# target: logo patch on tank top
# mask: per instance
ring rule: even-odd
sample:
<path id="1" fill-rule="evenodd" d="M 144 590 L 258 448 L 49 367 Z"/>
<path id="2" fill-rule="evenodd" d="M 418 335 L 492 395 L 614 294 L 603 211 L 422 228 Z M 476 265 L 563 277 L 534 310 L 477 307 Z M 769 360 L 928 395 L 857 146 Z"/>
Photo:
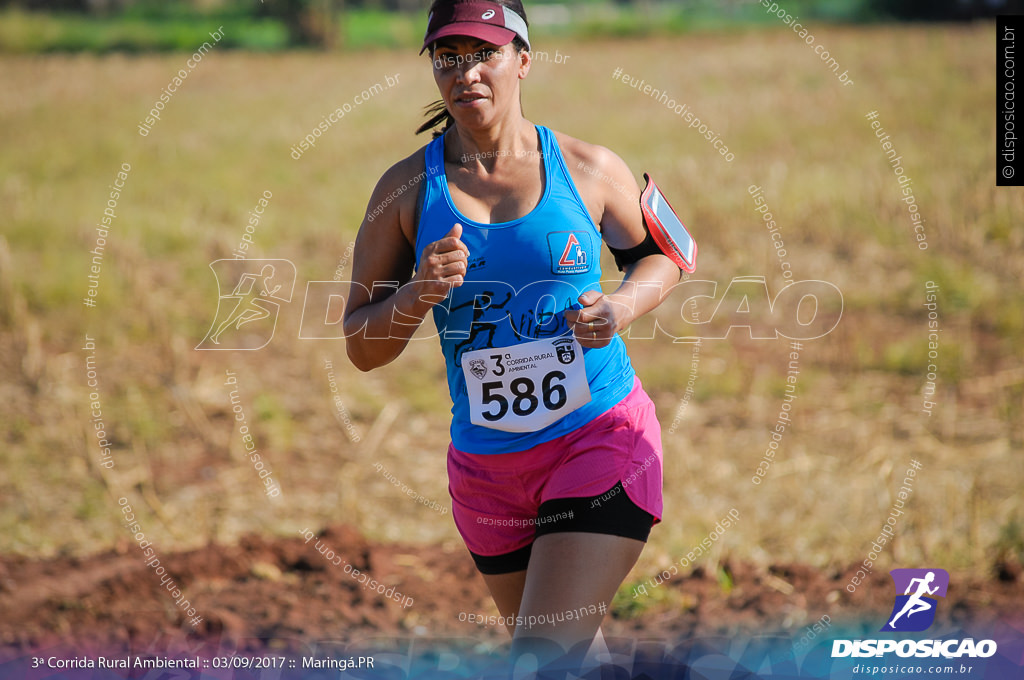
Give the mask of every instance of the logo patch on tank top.
<path id="1" fill-rule="evenodd" d="M 548 243 L 552 266 L 551 271 L 555 275 L 586 273 L 592 270 L 595 256 L 591 233 L 584 231 L 562 231 L 548 233 Z"/>

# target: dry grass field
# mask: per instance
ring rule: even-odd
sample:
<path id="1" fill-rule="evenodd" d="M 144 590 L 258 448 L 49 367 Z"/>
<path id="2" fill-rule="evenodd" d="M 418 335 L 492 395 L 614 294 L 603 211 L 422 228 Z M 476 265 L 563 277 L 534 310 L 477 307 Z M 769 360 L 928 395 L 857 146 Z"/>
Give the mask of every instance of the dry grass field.
<path id="1" fill-rule="evenodd" d="M 3 57 L 0 72 L 0 189 L 0 553 L 61 560 L 134 545 L 121 522 L 117 498 L 129 498 L 147 535 L 165 552 L 236 541 L 245 533 L 294 538 L 301 531 L 347 522 L 375 543 L 391 541 L 462 550 L 451 517 L 416 503 L 378 471 L 381 467 L 427 499 L 448 507 L 444 459 L 450 405 L 437 343 L 426 330 L 394 364 L 364 375 L 347 363 L 343 340 L 299 340 L 304 283 L 350 273 L 347 253 L 376 180 L 387 167 L 429 140 L 411 134 L 436 94 L 427 58 L 401 53 L 255 55 L 213 50 L 173 95 L 147 137 L 136 129 L 188 55 Z M 843 294 L 842 319 L 829 335 L 803 343 L 791 423 L 761 484 L 752 483 L 782 404 L 790 349 L 787 340 L 751 340 L 742 329 L 701 343 L 693 397 L 684 403 L 693 347 L 660 335 L 628 342 L 634 364 L 658 407 L 664 435 L 666 513 L 626 588 L 679 560 L 733 507 L 742 519 L 715 543 L 704 568 L 732 559 L 755 565 L 795 563 L 831 570 L 862 561 L 886 520 L 912 459 L 922 464 L 904 512 L 875 569 L 932 565 L 984 579 L 1024 555 L 1024 351 L 1024 191 L 994 186 L 994 30 L 988 24 L 969 27 L 817 28 L 816 36 L 854 81 L 845 87 L 800 38 L 785 29 L 617 42 L 564 42 L 534 47 L 569 57 L 538 62 L 522 89 L 528 119 L 617 151 L 636 173 L 654 174 L 701 245 L 697 277 L 717 282 L 719 299 L 735 277 L 764 276 L 773 297 L 784 283 L 780 261 L 747 187 L 760 185 L 779 227 L 795 279 L 831 281 Z M 257 352 L 197 351 L 218 306 L 211 261 L 230 256 L 263 192 L 273 195 L 253 235 L 249 257 L 290 259 L 298 270 L 293 302 L 283 308 L 272 343 Z M 672 110 L 611 76 L 616 68 L 665 91 L 707 122 L 736 156 L 730 163 Z M 920 251 L 899 186 L 866 115 L 873 110 L 901 157 L 924 221 L 928 249 Z M 96 230 L 121 163 L 131 164 L 105 247 L 95 308 L 84 306 Z M 283 493 L 270 499 L 247 457 L 232 412 L 229 391 L 236 388 L 257 446 Z M 353 108 L 296 161 L 289 151 L 329 113 L 389 75 L 399 83 Z M 922 413 L 929 361 L 926 283 L 937 283 L 941 329 L 932 413 Z M 104 469 L 95 434 L 94 390 L 115 465 Z M 682 328 L 680 298 L 670 298 L 656 314 L 664 329 Z M 347 430 L 329 383 L 330 370 L 351 425 Z M 98 387 L 88 386 L 86 356 L 93 354 Z M 706 300 L 699 313 L 706 320 L 718 303 Z"/>

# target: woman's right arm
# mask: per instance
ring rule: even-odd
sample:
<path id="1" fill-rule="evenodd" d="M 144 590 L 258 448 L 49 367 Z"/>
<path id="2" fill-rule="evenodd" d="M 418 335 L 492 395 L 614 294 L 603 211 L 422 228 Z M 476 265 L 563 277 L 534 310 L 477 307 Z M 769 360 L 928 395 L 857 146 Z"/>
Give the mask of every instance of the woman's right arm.
<path id="1" fill-rule="evenodd" d="M 354 247 L 352 281 L 344 316 L 347 355 L 357 368 L 366 371 L 387 364 L 399 356 L 433 305 L 443 300 L 452 286 L 462 285 L 469 251 L 460 239 L 461 227 L 457 225 L 444 238 L 426 245 L 414 278 L 416 201 L 424 177 L 423 155 L 421 151 L 391 167 L 380 179 L 368 203 L 367 216 L 361 224 Z"/>

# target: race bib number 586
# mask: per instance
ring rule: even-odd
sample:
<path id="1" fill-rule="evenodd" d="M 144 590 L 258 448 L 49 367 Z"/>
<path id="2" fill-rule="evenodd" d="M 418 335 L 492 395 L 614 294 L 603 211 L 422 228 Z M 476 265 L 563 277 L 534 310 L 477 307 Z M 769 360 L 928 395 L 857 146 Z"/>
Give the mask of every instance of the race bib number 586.
<path id="1" fill-rule="evenodd" d="M 563 338 L 551 340 L 541 340 L 500 348 L 488 348 L 466 352 L 461 359 L 469 399 L 471 423 L 507 432 L 530 432 L 539 430 L 590 401 L 591 396 L 586 375 L 582 349 L 576 338 Z"/>

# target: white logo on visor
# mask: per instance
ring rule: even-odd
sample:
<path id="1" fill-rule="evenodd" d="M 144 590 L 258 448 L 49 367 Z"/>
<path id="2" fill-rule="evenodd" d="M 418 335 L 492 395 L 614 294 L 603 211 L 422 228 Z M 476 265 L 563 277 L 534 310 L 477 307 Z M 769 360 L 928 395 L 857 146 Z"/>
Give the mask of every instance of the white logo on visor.
<path id="1" fill-rule="evenodd" d="M 481 19 L 485 20 L 489 20 L 495 16 L 495 10 L 491 9 L 485 12 L 481 17 Z"/>

